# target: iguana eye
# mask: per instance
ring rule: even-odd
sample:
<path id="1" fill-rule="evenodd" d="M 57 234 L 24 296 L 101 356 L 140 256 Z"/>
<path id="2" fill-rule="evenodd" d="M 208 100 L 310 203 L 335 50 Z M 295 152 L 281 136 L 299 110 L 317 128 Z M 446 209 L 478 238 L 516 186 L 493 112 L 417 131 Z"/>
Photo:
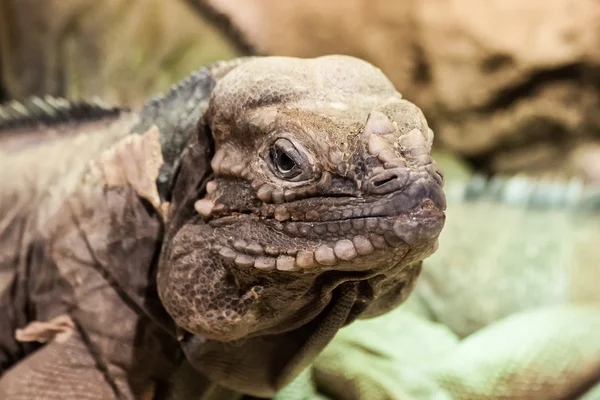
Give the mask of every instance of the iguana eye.
<path id="1" fill-rule="evenodd" d="M 282 174 L 288 174 L 296 167 L 296 163 L 290 157 L 290 156 L 280 150 L 279 148 L 273 147 L 271 150 L 271 157 L 272 161 L 278 170 Z"/>
<path id="2" fill-rule="evenodd" d="M 299 175 L 303 173 L 307 163 L 306 157 L 303 156 L 289 139 L 279 138 L 272 145 L 269 150 L 269 156 L 271 167 L 275 174 L 281 178 L 291 180 L 300 180 L 303 178 Z"/>

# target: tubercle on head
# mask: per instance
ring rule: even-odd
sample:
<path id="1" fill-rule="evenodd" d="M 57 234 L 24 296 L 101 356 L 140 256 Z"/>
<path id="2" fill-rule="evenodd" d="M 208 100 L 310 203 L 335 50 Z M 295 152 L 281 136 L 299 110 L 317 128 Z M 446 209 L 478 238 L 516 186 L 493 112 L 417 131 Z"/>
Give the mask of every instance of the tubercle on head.
<path id="1" fill-rule="evenodd" d="M 433 139 L 433 132 L 424 122 L 423 125 L 426 130 L 425 135 L 419 128 L 415 128 L 404 134 L 398 136 L 399 128 L 395 121 L 392 122 L 385 114 L 374 109 L 368 116 L 362 135 L 367 144 L 367 150 L 369 154 L 376 157 L 382 163 L 384 168 L 397 167 L 406 167 L 408 162 L 421 166 L 424 166 L 432 163 L 431 151 Z M 398 157 L 399 152 L 405 157 Z"/>
<path id="2" fill-rule="evenodd" d="M 422 128 L 414 128 L 406 133 L 400 135 L 397 123 L 391 120 L 384 114 L 374 109 L 368 116 L 362 136 L 366 143 L 367 151 L 370 155 L 376 157 L 381 165 L 373 168 L 370 175 L 384 174 L 388 171 L 407 173 L 411 170 L 423 169 L 441 186 L 443 186 L 443 175 L 431 155 L 434 135 L 432 130 L 428 127 L 426 121 L 422 118 Z"/>

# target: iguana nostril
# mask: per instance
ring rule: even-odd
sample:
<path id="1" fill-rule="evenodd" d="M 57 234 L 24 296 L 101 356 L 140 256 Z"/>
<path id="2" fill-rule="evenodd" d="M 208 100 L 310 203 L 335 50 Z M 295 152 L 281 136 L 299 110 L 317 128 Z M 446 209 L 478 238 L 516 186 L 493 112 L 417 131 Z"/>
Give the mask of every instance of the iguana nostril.
<path id="1" fill-rule="evenodd" d="M 409 176 L 409 174 L 407 170 L 403 168 L 386 169 L 384 172 L 378 173 L 371 177 L 367 186 L 367 192 L 375 194 L 386 194 L 397 190 L 401 190 L 407 183 Z"/>
<path id="2" fill-rule="evenodd" d="M 378 187 L 384 186 L 385 185 L 399 178 L 395 174 L 388 177 L 382 177 L 382 179 L 376 180 L 373 182 L 373 186 Z"/>

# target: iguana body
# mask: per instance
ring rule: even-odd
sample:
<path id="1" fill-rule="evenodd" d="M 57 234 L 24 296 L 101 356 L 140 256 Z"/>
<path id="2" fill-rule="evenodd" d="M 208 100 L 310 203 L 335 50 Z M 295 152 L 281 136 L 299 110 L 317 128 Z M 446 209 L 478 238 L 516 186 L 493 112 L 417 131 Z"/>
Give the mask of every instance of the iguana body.
<path id="1" fill-rule="evenodd" d="M 463 168 L 439 155 L 435 158 L 446 173 L 446 191 L 448 199 L 448 219 L 440 240 L 440 250 L 424 262 L 422 274 L 410 299 L 400 308 L 376 320 L 361 321 L 341 331 L 315 362 L 309 374 L 310 379 L 295 382 L 280 399 L 310 398 L 305 393 L 321 393 L 326 398 L 363 399 L 600 399 L 600 295 L 597 286 L 600 275 L 600 188 L 583 185 L 580 181 L 538 180 L 521 176 L 508 179 L 497 177 L 489 181 L 473 177 Z"/>
<path id="2" fill-rule="evenodd" d="M 0 270 L 4 279 L 0 296 L 0 395 L 3 399 L 162 398 L 173 394 L 173 375 L 185 356 L 196 371 L 189 379 L 206 396 L 218 384 L 233 397 L 233 391 L 267 397 L 282 388 L 312 361 L 338 330 L 357 318 L 381 315 L 403 302 L 411 291 L 423 259 L 433 253 L 444 222 L 443 179 L 430 155 L 433 136 L 418 108 L 401 98 L 389 81 L 372 65 L 349 57 L 333 56 L 310 60 L 284 58 L 244 59 L 218 65 L 191 76 L 166 96 L 148 102 L 141 112 L 95 108 L 87 118 L 57 118 L 59 104 L 38 101 L 2 108 L 6 120 L 0 138 L 2 185 L 0 193 Z M 35 126 L 36 118 L 22 117 L 33 109 L 46 120 Z M 28 341 L 49 342 L 40 349 L 29 345 Z"/>

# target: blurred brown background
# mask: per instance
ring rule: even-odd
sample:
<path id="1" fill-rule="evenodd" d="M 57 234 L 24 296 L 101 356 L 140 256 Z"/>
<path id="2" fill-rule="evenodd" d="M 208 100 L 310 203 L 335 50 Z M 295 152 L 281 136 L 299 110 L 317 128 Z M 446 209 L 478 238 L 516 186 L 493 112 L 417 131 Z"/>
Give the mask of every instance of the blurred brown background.
<path id="1" fill-rule="evenodd" d="M 101 97 L 108 102 L 137 106 L 153 94 L 167 90 L 169 86 L 205 64 L 250 53 L 307 57 L 333 53 L 347 54 L 366 59 L 384 70 L 405 97 L 422 107 L 436 134 L 436 146 L 459 154 L 481 171 L 511 173 L 523 171 L 536 175 L 579 176 L 588 181 L 600 183 L 600 5 L 596 0 L 327 0 L 0 0 L 0 67 L 2 95 L 5 99 L 23 99 L 31 95 L 51 94 L 73 98 Z"/>
<path id="2" fill-rule="evenodd" d="M 148 96 L 167 90 L 169 86 L 205 64 L 233 57 L 235 52 L 231 44 L 212 28 L 207 25 L 184 0 L 0 0 L 0 53 L 4 93 L 8 98 L 23 99 L 28 96 L 49 94 L 72 98 L 102 97 L 106 102 L 139 105 Z"/>

